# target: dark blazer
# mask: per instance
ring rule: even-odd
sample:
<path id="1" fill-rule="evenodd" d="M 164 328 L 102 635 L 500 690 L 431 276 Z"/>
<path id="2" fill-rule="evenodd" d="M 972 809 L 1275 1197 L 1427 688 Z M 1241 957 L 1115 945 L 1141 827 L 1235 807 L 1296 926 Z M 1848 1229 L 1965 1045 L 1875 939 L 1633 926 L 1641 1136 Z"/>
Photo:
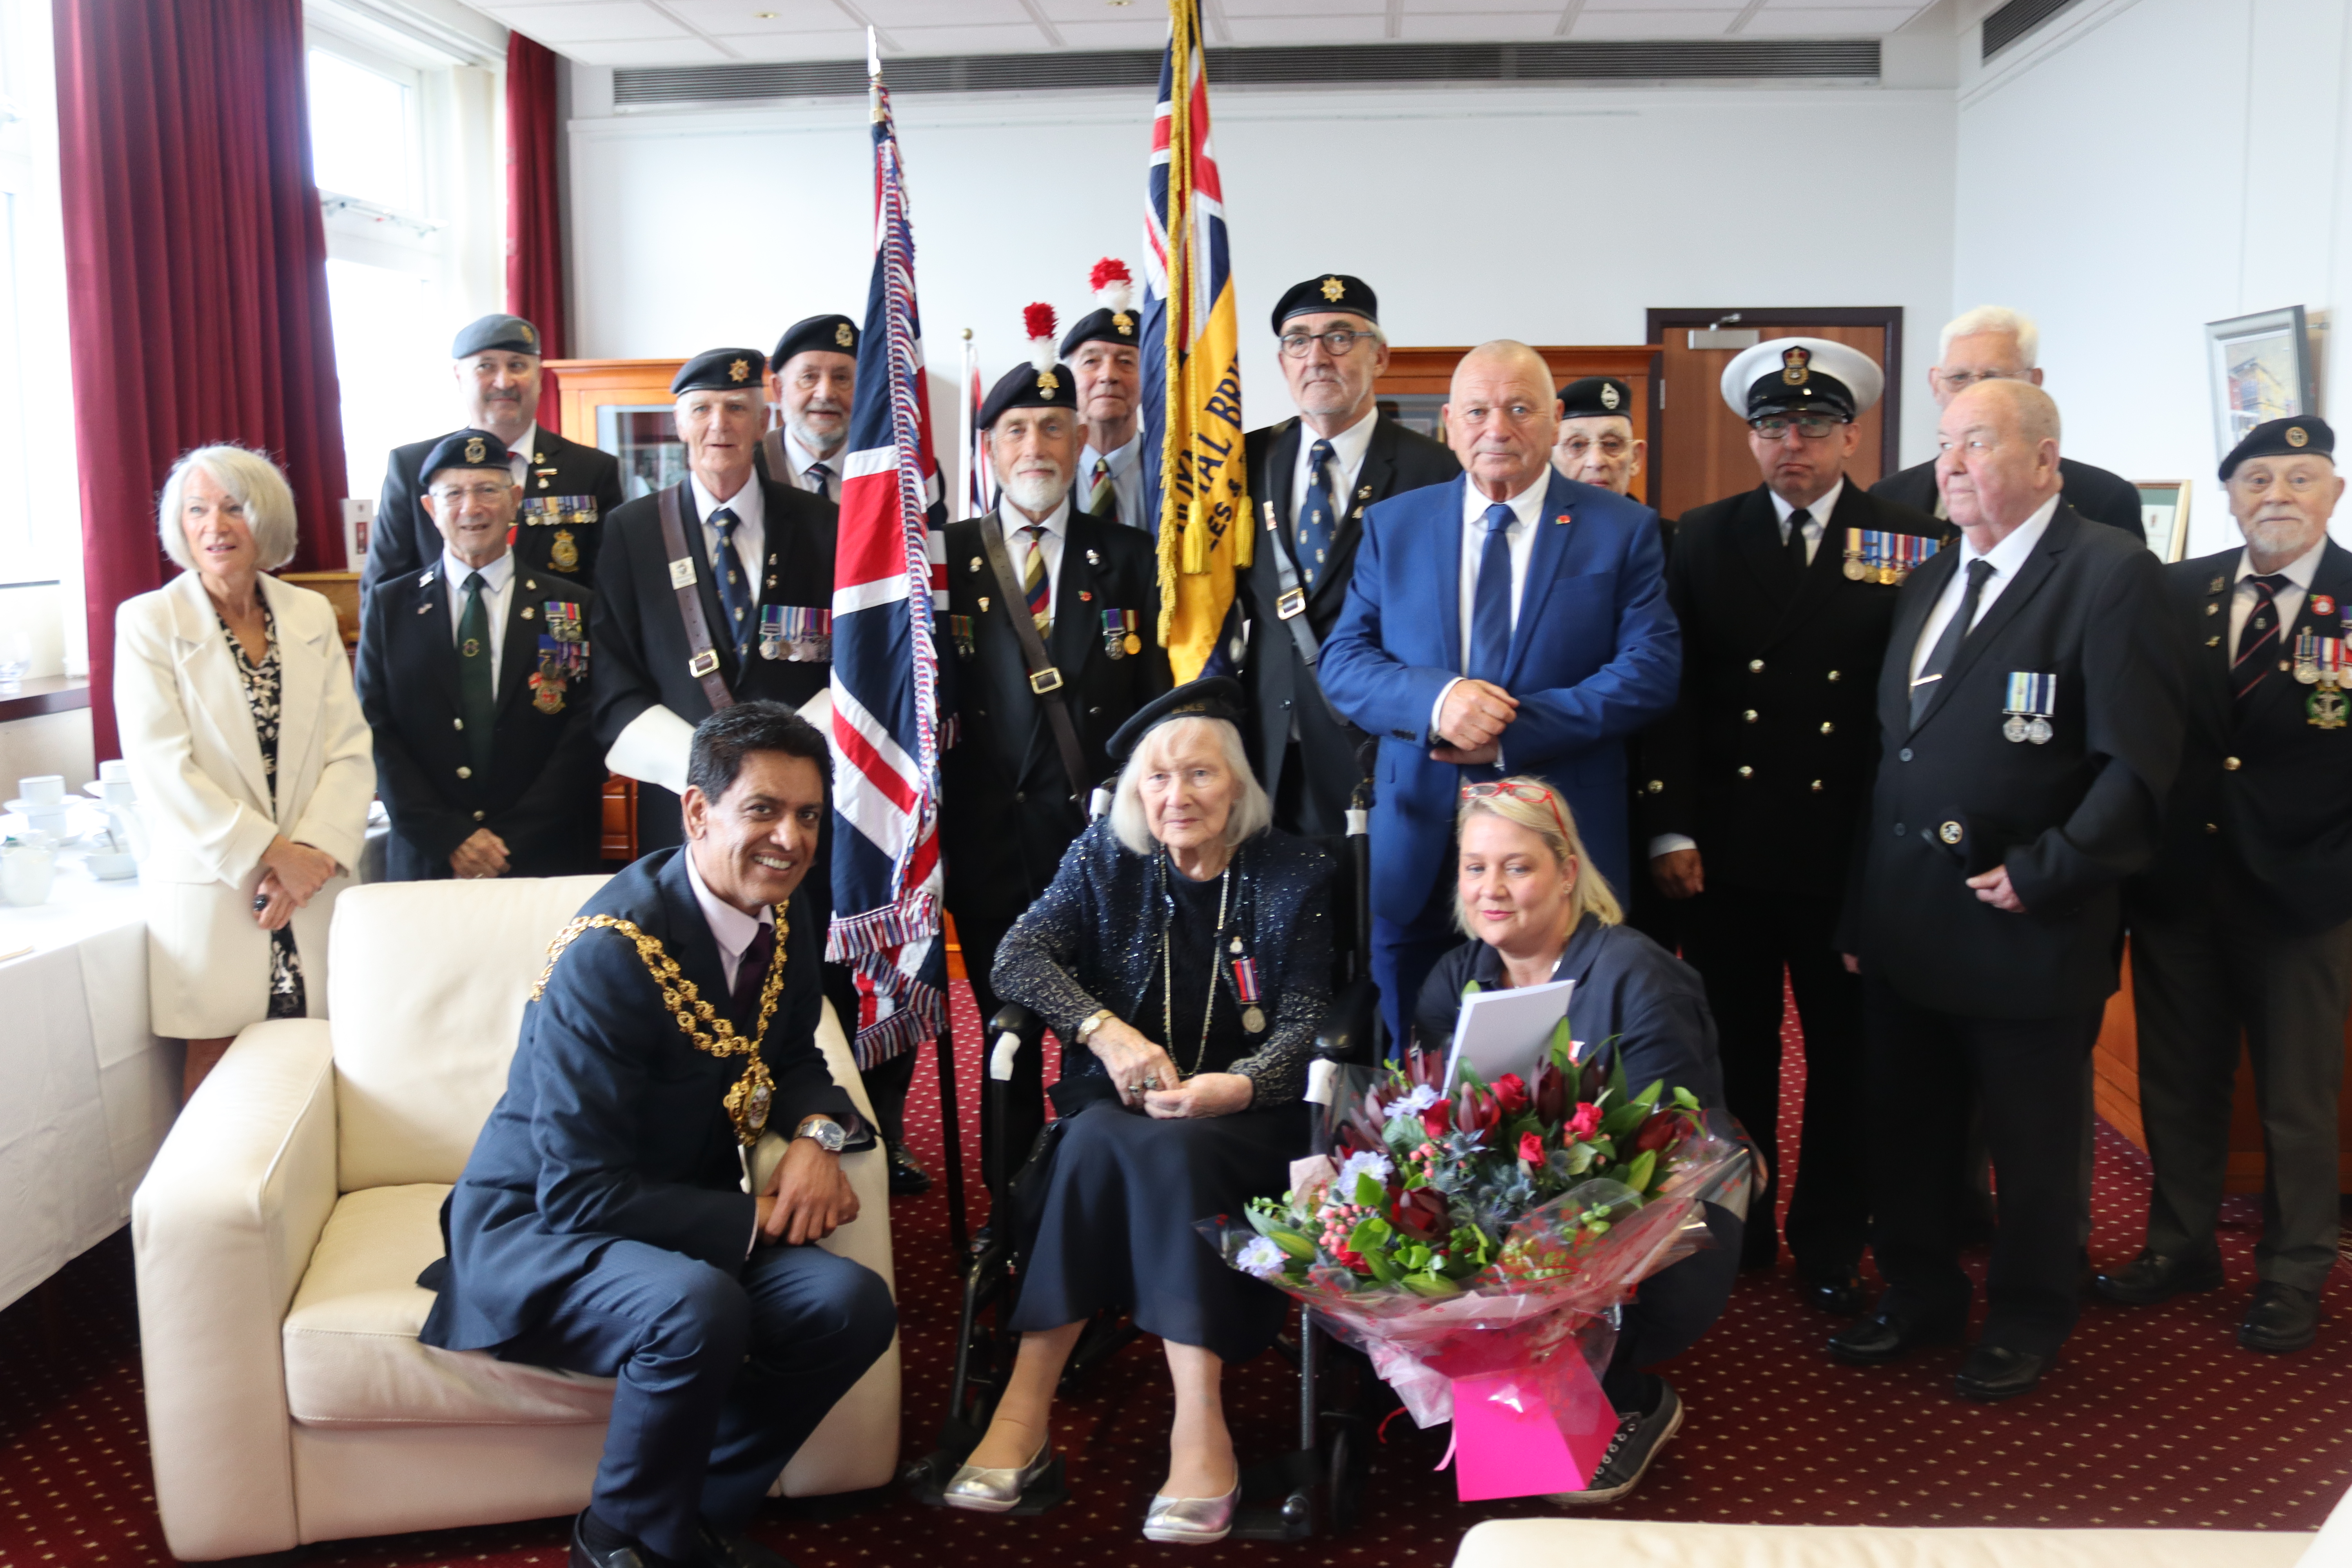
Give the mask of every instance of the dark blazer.
<path id="1" fill-rule="evenodd" d="M 1943 550 L 1901 587 L 1878 688 L 1882 745 L 1856 894 L 1849 898 L 1842 944 L 1906 999 L 1921 1007 L 1972 1017 L 2027 1019 L 2094 1010 L 2117 987 L 2121 883 L 2153 856 L 2162 805 L 2179 763 L 2182 726 L 2179 661 L 2155 556 L 2117 530 L 2090 525 L 2062 503 L 2019 571 L 1968 636 L 1916 728 L 1908 720 L 1910 664 L 1929 611 L 1957 569 L 1958 549 Z M 2049 742 L 2010 742 L 2003 731 L 2011 673 L 2054 674 L 2057 690 Z M 2025 912 L 2005 912 L 1979 900 L 1964 879 L 2004 864 Z"/>
<path id="2" fill-rule="evenodd" d="M 1608 925 L 1588 911 L 1570 936 L 1551 978 L 1577 982 L 1569 1008 L 1573 1036 L 1591 1048 L 1614 1049 L 1624 1067 L 1628 1086 L 1637 1093 L 1654 1081 L 1686 1089 L 1706 1107 L 1724 1106 L 1717 1032 L 1699 976 L 1690 966 L 1629 925 Z M 1475 979 L 1486 991 L 1508 984 L 1500 952 L 1474 938 L 1441 956 L 1423 988 L 1414 1016 L 1414 1031 L 1423 1049 L 1449 1047 L 1466 983 Z"/>
<path id="3" fill-rule="evenodd" d="M 1361 774 L 1355 757 L 1365 733 L 1336 717 L 1319 695 L 1292 633 L 1277 614 L 1281 561 L 1295 556 L 1294 477 L 1304 436 L 1297 417 L 1247 434 L 1245 450 L 1252 496 L 1256 498 L 1258 539 L 1252 566 L 1236 577 L 1235 616 L 1248 626 L 1246 650 L 1238 668 L 1251 710 L 1243 731 L 1253 766 L 1268 795 L 1279 800 L 1292 721 L 1297 722 L 1307 787 L 1327 820 L 1339 821 Z M 1343 518 L 1302 612 L 1319 643 L 1328 637 L 1343 607 L 1365 510 L 1394 495 L 1444 482 L 1460 474 L 1460 465 L 1450 449 L 1381 414 L 1377 419 L 1350 496 L 1340 498 Z"/>
<path id="4" fill-rule="evenodd" d="M 751 1242 L 756 1201 L 741 1190 L 742 1163 L 723 1099 L 742 1072 L 742 1060 L 706 1055 L 679 1031 L 632 942 L 615 930 L 583 931 L 554 963 L 541 997 L 526 1007 L 508 1084 L 441 1212 L 446 1252 L 418 1280 L 439 1293 L 420 1335 L 425 1343 L 456 1351 L 498 1347 L 534 1326 L 560 1292 L 615 1240 L 632 1240 L 677 1252 L 732 1275 L 742 1267 Z M 818 977 L 824 931 L 796 891 L 778 954 L 786 978 L 761 1051 L 775 1084 L 769 1126 L 788 1135 L 803 1117 L 821 1113 L 852 1125 L 851 1100 L 834 1081 L 814 1037 L 823 1000 Z M 728 1011 L 723 963 L 688 879 L 684 849 L 646 856 L 601 888 L 580 912 L 624 917 L 656 941 L 706 1001 Z"/>
<path id="5" fill-rule="evenodd" d="M 587 679 L 571 679 L 551 713 L 538 706 L 532 686 L 551 601 L 579 604 L 585 630 L 594 595 L 576 581 L 518 564 L 509 594 L 499 674 L 492 765 L 486 775 L 472 769 L 468 738 L 459 731 L 458 666 L 442 563 L 437 560 L 418 574 L 384 583 L 363 599 L 356 680 L 360 701 L 373 731 L 379 791 L 393 822 L 386 850 L 389 881 L 450 878 L 449 854 L 478 827 L 488 827 L 508 845 L 510 876 L 555 876 L 595 871 L 599 864 L 604 764 L 594 731 Z"/>
<path id="6" fill-rule="evenodd" d="M 1937 537 L 1945 529 L 1924 513 L 1879 499 L 1850 482 L 1843 489 L 1801 589 L 1790 598 L 1777 511 L 1766 487 L 1698 507 L 1683 515 L 1667 563 L 1668 596 L 1683 632 L 1680 702 L 1639 742 L 1636 861 L 1657 835 L 1683 834 L 1697 841 L 1708 885 L 1801 892 L 1835 900 L 1844 891 L 1848 859 L 1876 753 L 1875 678 L 1885 651 L 1898 588 L 1843 574 L 1849 529 Z"/>
<path id="7" fill-rule="evenodd" d="M 1680 637 L 1664 592 L 1663 550 L 1651 508 L 1550 472 L 1502 685 L 1520 700 L 1517 718 L 1504 734 L 1501 760 L 1510 773 L 1540 775 L 1566 795 L 1596 862 L 1615 888 L 1627 885 L 1627 741 L 1672 706 L 1680 675 Z M 1325 689 L 1342 714 L 1381 738 L 1377 799 L 1370 826 L 1372 910 L 1399 923 L 1414 921 L 1445 872 L 1460 784 L 1502 776 L 1495 766 L 1462 768 L 1430 759 L 1432 711 L 1442 690 L 1461 671 L 1463 631 L 1459 596 L 1465 479 L 1384 500 L 1368 511 L 1344 609 L 1319 664 Z"/>
<path id="8" fill-rule="evenodd" d="M 2230 624 L 2242 547 L 2167 566 L 2164 584 L 2173 633 L 2186 666 L 2186 731 L 2180 770 L 2167 808 L 2162 847 L 2155 862 L 2131 887 L 2135 907 L 2156 914 L 2182 913 L 2204 899 L 2215 875 L 2225 869 L 2251 883 L 2282 931 L 2312 935 L 2352 918 L 2352 726 L 2329 731 L 2311 723 L 2310 702 L 2317 689 L 2273 669 L 2238 714 L 2231 694 Z M 2280 657 L 2291 658 L 2297 633 L 2342 637 L 2352 609 L 2352 552 L 2331 541 L 2326 546 L 2293 626 L 2283 630 Z M 2315 612 L 2320 598 L 2329 600 L 2329 614 Z"/>
<path id="9" fill-rule="evenodd" d="M 536 571 L 555 571 L 593 583 L 604 522 L 623 502 L 617 458 L 542 428 L 538 428 L 512 542 L 518 563 Z M 380 583 L 418 574 L 442 553 L 445 542 L 420 502 L 425 488 L 418 469 L 441 436 L 395 447 L 390 454 L 362 580 L 362 593 L 372 592 Z"/>
<path id="10" fill-rule="evenodd" d="M 2144 518 L 2137 487 L 2115 473 L 2063 457 L 2060 461 L 2063 502 L 2086 520 L 2113 526 L 2145 542 Z M 1871 487 L 1870 493 L 1937 517 L 1939 497 L 1933 459 L 1885 477 Z M 1952 531 L 1947 521 L 1944 531 Z"/>
<path id="11" fill-rule="evenodd" d="M 1046 889 L 1071 842 L 1087 825 L 1087 798 L 1074 800 L 1043 701 L 1031 691 L 1013 616 L 1026 609 L 1005 603 L 982 545 L 981 519 L 949 524 L 945 542 L 950 616 L 968 618 L 972 633 L 969 657 L 951 635 L 942 634 L 943 658 L 956 661 L 960 711 L 956 742 L 943 754 L 941 830 L 948 905 L 961 920 L 1010 923 Z M 1172 685 L 1167 656 L 1158 641 L 1158 562 L 1152 539 L 1144 531 L 1073 511 L 1065 536 L 1047 653 L 1065 679 L 1064 697 L 1076 727 L 1091 788 L 1112 775 L 1106 742 L 1129 716 Z M 1103 611 L 1129 610 L 1139 620 L 1139 654 L 1112 658 L 1106 649 Z"/>

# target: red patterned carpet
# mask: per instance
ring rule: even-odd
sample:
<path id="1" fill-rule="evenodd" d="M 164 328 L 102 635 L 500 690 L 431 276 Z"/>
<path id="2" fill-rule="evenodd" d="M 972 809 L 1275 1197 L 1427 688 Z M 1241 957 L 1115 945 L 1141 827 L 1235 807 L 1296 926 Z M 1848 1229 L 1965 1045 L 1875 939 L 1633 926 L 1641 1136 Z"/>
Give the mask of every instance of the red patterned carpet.
<path id="1" fill-rule="evenodd" d="M 1670 1370 L 1691 1415 L 1643 1488 L 1610 1512 L 1625 1517 L 1755 1522 L 2185 1527 L 2312 1530 L 2352 1479 L 2352 1283 L 2338 1270 L 2318 1344 L 2295 1357 L 2266 1358 L 2237 1350 L 2231 1335 L 2252 1279 L 2252 1205 L 2234 1199 L 2222 1239 L 2231 1289 L 2134 1313 L 2093 1304 L 2041 1394 L 2006 1406 L 1968 1405 L 1948 1392 L 1957 1350 L 1884 1370 L 1832 1364 L 1821 1347 L 1834 1322 L 1799 1307 L 1782 1277 L 1744 1276 L 1725 1321 Z M 70 1266 L 51 1292 L 0 1311 L 0 1568 L 168 1563 L 149 1486 L 128 1238 L 121 1234 Z M 816 1509 L 772 1507 L 756 1531 L 804 1568 L 880 1568 L 943 1563 L 1093 1568 L 1187 1561 L 1188 1550 L 1142 1542 L 1136 1527 L 1162 1468 L 1170 1402 L 1156 1344 L 1131 1344 L 1063 1409 L 1073 1501 L 1027 1521 L 948 1514 L 886 1495 Z M 1189 1556 L 1379 1568 L 1447 1563 L 1463 1531 L 1477 1520 L 1548 1512 L 1538 1503 L 1458 1504 L 1450 1476 L 1434 1472 L 1446 1439 L 1397 1420 L 1378 1453 L 1367 1521 L 1347 1538 L 1295 1548 L 1233 1542 Z M 927 1448 L 945 1401 L 957 1297 L 945 1246 L 945 1198 L 896 1204 L 910 1459 Z M 300 1561 L 325 1565 L 562 1564 L 562 1521 L 316 1545 Z M 1294 1435 L 1295 1386 L 1286 1365 L 1270 1355 L 1233 1373 L 1229 1405 L 1245 1459 L 1276 1453 Z M 2094 1258 L 2119 1262 L 2138 1246 L 2147 1170 L 2137 1151 L 2101 1131 Z M 978 1029 L 967 990 L 957 987 L 966 1106 L 972 1105 Z M 916 1146 L 936 1166 L 939 1143 L 935 1098 L 918 1106 Z"/>

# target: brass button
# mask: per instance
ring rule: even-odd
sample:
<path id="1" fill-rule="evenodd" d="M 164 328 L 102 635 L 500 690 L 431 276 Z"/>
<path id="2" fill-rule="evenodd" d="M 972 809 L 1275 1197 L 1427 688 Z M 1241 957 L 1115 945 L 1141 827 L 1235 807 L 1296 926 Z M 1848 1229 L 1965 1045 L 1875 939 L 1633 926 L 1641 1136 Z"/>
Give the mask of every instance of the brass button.
<path id="1" fill-rule="evenodd" d="M 2219 604 L 2210 603 L 2204 607 L 2204 612 L 2208 616 L 2218 615 L 2220 608 Z"/>
<path id="2" fill-rule="evenodd" d="M 1827 680 L 1833 683 L 1841 680 L 1841 672 L 1836 669 L 1830 669 L 1826 675 Z"/>
<path id="3" fill-rule="evenodd" d="M 1811 781 L 1810 787 L 1812 793 L 1822 793 L 1824 787 L 1823 781 L 1818 780 Z"/>
<path id="4" fill-rule="evenodd" d="M 469 779 L 472 775 L 472 771 L 469 766 L 461 764 L 456 768 L 456 775 L 461 779 Z"/>
<path id="5" fill-rule="evenodd" d="M 461 717 L 453 719 L 453 728 L 457 731 L 462 731 L 464 728 L 463 721 Z"/>
<path id="6" fill-rule="evenodd" d="M 2204 829 L 2208 835 L 2217 835 L 2219 831 L 2218 825 L 2213 823 L 2207 823 Z"/>
<path id="7" fill-rule="evenodd" d="M 1748 668 L 1750 673 L 1761 673 L 1765 668 L 1765 662 L 1760 658 L 1752 658 L 1749 662 Z"/>
<path id="8" fill-rule="evenodd" d="M 2240 759 L 2234 756 L 2225 757 L 2223 763 L 2225 771 L 2240 771 L 2242 764 Z"/>
<path id="9" fill-rule="evenodd" d="M 1948 820 L 1940 825 L 1937 833 L 1942 842 L 1948 845 L 1957 845 L 1961 842 L 1964 833 L 1962 826 L 1958 821 Z"/>
<path id="10" fill-rule="evenodd" d="M 1827 735 L 1833 733 L 1833 722 L 1824 721 L 1821 726 L 1821 734 Z"/>
<path id="11" fill-rule="evenodd" d="M 1662 780 L 1654 779 L 1647 782 L 1647 792 L 1653 795 L 1662 794 L 1664 786 Z"/>
<path id="12" fill-rule="evenodd" d="M 1757 710 L 1751 709 L 1744 711 L 1743 716 L 1744 721 L 1750 723 L 1758 722 L 1759 717 Z"/>
<path id="13" fill-rule="evenodd" d="M 1738 768 L 1738 776 L 1744 780 L 1752 777 L 1753 770 L 1751 766 L 1742 765 Z"/>
<path id="14" fill-rule="evenodd" d="M 478 810 L 473 813 L 473 819 L 478 823 L 486 820 L 486 812 L 481 810 Z"/>

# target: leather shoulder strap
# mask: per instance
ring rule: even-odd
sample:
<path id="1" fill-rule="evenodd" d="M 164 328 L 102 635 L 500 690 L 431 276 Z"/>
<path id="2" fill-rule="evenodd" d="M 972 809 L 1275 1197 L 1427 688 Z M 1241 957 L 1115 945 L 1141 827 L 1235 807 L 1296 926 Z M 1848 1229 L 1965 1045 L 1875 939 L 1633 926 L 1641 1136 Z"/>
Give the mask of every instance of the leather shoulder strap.
<path id="1" fill-rule="evenodd" d="M 797 481 L 785 450 L 783 428 L 780 426 L 764 432 L 760 444 L 760 448 L 764 457 L 768 478 L 778 483 L 797 489 Z"/>
<path id="2" fill-rule="evenodd" d="M 689 653 L 688 672 L 700 687 L 714 711 L 733 706 L 735 700 L 723 677 L 700 595 L 695 563 L 684 532 L 683 511 L 687 480 L 657 492 L 657 511 L 669 578 L 675 594 Z"/>
<path id="3" fill-rule="evenodd" d="M 1083 754 L 1064 693 L 1065 681 L 1061 672 L 1052 663 L 1034 621 L 1026 612 L 1027 598 L 1012 567 L 998 514 L 992 513 L 977 520 L 979 534 L 1021 649 L 1031 691 L 1039 699 L 1055 740 L 1074 801 L 1084 803 L 1089 784 Z"/>

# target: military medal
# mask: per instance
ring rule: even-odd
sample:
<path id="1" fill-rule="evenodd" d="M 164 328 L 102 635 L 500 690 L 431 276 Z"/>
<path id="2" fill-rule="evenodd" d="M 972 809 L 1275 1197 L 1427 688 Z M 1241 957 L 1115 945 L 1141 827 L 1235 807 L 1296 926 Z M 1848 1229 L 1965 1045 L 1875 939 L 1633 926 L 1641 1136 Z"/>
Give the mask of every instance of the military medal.
<path id="1" fill-rule="evenodd" d="M 1862 560 L 1862 542 L 1864 531 L 1851 528 L 1847 531 L 1847 547 L 1843 554 L 1843 574 L 1850 581 L 1861 581 L 1868 572 Z"/>
<path id="2" fill-rule="evenodd" d="M 568 573 L 576 570 L 580 563 L 580 554 L 575 538 L 568 529 L 559 529 L 551 541 L 550 555 L 551 563 L 557 569 Z"/>
<path id="3" fill-rule="evenodd" d="M 551 673 L 543 661 L 541 668 L 530 677 L 529 683 L 532 695 L 532 706 L 542 714 L 553 715 L 562 710 L 567 683 L 561 676 Z"/>
<path id="4" fill-rule="evenodd" d="M 1267 1020 L 1259 1004 L 1261 994 L 1254 960 L 1245 956 L 1232 959 L 1231 965 L 1237 999 L 1243 1004 L 1241 1021 L 1245 1031 L 1252 1034 L 1263 1033 Z"/>
<path id="5" fill-rule="evenodd" d="M 1136 612 L 1121 609 L 1107 609 L 1102 614 L 1105 652 L 1111 659 L 1118 659 L 1139 651 L 1139 639 L 1133 633 L 1139 620 Z"/>
<path id="6" fill-rule="evenodd" d="M 973 617 L 950 615 L 947 618 L 949 635 L 961 659 L 968 661 L 975 655 Z"/>
<path id="7" fill-rule="evenodd" d="M 2294 680 L 2305 685 L 2315 685 L 2321 679 L 2319 660 L 2319 638 L 2314 631 L 2307 628 L 2297 632 L 2294 647 L 2293 673 Z"/>
<path id="8" fill-rule="evenodd" d="M 2012 743 L 2030 742 L 2035 745 L 2046 744 L 2055 734 L 2050 720 L 2054 712 L 2056 686 L 2055 674 L 2012 672 L 2010 676 L 2002 733 Z"/>
<path id="9" fill-rule="evenodd" d="M 1089 548 L 1086 552 L 1087 563 L 1091 566 L 1098 568 L 1101 564 L 1101 560 L 1097 552 Z"/>

